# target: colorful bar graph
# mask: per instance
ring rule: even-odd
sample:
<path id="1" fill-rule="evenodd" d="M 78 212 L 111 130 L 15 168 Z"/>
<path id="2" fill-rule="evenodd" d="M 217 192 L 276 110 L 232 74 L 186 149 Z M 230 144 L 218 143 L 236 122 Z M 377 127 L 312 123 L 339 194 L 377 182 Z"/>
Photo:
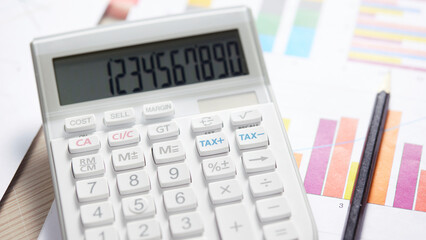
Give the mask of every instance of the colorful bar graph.
<path id="1" fill-rule="evenodd" d="M 355 182 L 359 165 L 359 162 L 352 162 L 350 168 L 346 186 L 346 189 L 344 195 L 344 199 L 350 200 L 353 192 L 353 189 Z"/>
<path id="2" fill-rule="evenodd" d="M 321 194 L 327 168 L 333 143 L 334 136 L 336 131 L 337 121 L 333 120 L 324 119 L 320 119 L 320 120 L 313 148 L 306 175 L 304 182 L 304 185 L 307 193 L 315 194 L 319 195 Z"/>
<path id="3" fill-rule="evenodd" d="M 276 34 L 277 34 L 284 6 L 285 0 L 269 0 L 267 1 L 263 1 L 260 10 L 256 23 L 259 34 L 260 43 L 263 50 L 264 51 L 268 52 L 272 51 L 275 39 Z"/>
<path id="4" fill-rule="evenodd" d="M 313 43 L 317 26 L 321 11 L 322 1 L 318 0 L 300 0 L 298 8 L 291 32 L 289 38 L 286 49 L 285 54 L 293 56 L 302 57 L 309 57 Z"/>
<path id="5" fill-rule="evenodd" d="M 415 210 L 419 211 L 423 211 L 426 212 L 426 170 L 421 170 L 420 174 L 420 178 L 417 191 L 417 197 L 416 201 Z"/>
<path id="6" fill-rule="evenodd" d="M 413 206 L 418 175 L 421 157 L 422 151 L 422 146 L 413 144 L 406 143 L 404 146 L 402 158 L 399 172 L 394 202 L 393 206 L 395 207 L 412 210 Z"/>
<path id="7" fill-rule="evenodd" d="M 303 154 L 299 153 L 294 153 L 294 155 L 298 168 L 300 168 L 300 166 L 303 156 Z"/>
<path id="8" fill-rule="evenodd" d="M 327 175 L 326 183 L 324 189 L 323 195 L 331 197 L 340 198 L 342 197 L 344 192 L 346 179 L 350 163 L 354 141 L 358 124 L 358 120 L 351 118 L 341 118 L 337 135 L 335 145 L 330 163 L 329 169 Z"/>
<path id="9" fill-rule="evenodd" d="M 401 121 L 402 112 L 394 111 L 389 111 L 387 117 L 384 134 L 383 134 L 381 146 L 377 160 L 376 165 L 376 169 L 373 177 L 372 184 L 369 197 L 368 202 L 381 205 L 385 204 L 389 183 L 391 172 L 395 151 L 399 130 L 400 121 Z"/>
<path id="10" fill-rule="evenodd" d="M 426 5 L 415 5 L 419 8 L 413 8 L 403 0 L 397 0 L 394 2 L 382 2 L 378 3 L 371 0 L 363 0 L 359 9 L 358 18 L 348 59 L 352 61 L 402 68 L 421 71 L 426 71 L 426 28 L 424 24 L 406 23 L 406 19 L 424 19 L 426 16 Z"/>

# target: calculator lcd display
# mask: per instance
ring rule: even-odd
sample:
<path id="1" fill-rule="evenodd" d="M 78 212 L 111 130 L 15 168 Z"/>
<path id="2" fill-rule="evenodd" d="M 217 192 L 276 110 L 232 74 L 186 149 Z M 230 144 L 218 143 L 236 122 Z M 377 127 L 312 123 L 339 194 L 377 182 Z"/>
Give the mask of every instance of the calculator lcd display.
<path id="1" fill-rule="evenodd" d="M 113 49 L 53 59 L 54 68 L 60 103 L 61 105 L 65 105 L 129 94 L 179 86 L 246 75 L 249 73 L 241 42 L 239 37 L 238 30 L 219 32 L 139 45 Z"/>

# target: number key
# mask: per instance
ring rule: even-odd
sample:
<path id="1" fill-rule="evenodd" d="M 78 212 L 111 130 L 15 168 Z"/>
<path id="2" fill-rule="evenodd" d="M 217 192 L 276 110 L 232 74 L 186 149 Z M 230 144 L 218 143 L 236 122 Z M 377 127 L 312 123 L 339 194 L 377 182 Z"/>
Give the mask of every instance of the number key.
<path id="1" fill-rule="evenodd" d="M 197 206 L 197 200 L 196 196 L 194 192 L 191 187 L 185 187 L 187 188 L 183 188 L 165 191 L 163 194 L 163 198 L 165 207 L 168 212 L 175 212 L 195 209 Z"/>
<path id="2" fill-rule="evenodd" d="M 191 181 L 190 171 L 189 170 L 185 163 L 182 163 L 178 164 L 170 165 L 158 167 L 158 178 L 161 188 L 170 187 L 183 185 L 185 184 L 189 184 Z"/>
<path id="3" fill-rule="evenodd" d="M 133 219 L 146 217 L 150 217 L 155 215 L 156 210 L 153 198 L 149 195 L 144 195 L 146 196 L 138 196 L 130 197 L 122 199 L 122 208 L 124 215 L 127 219 Z"/>
<path id="4" fill-rule="evenodd" d="M 141 192 L 149 191 L 151 187 L 150 184 L 149 176 L 147 174 L 144 170 L 140 170 L 138 171 L 130 172 L 119 174 L 117 176 L 117 183 L 120 194 L 123 195 Z"/>
<path id="5" fill-rule="evenodd" d="M 146 220 L 144 221 L 131 222 L 127 224 L 127 226 L 128 236 L 130 240 L 157 240 L 161 239 L 161 231 L 160 226 L 158 222 L 154 220 Z"/>
<path id="6" fill-rule="evenodd" d="M 102 240 L 119 240 L 117 232 L 113 226 L 109 226 L 107 227 L 102 227 L 91 229 L 86 230 L 85 233 L 85 239 Z"/>
<path id="7" fill-rule="evenodd" d="M 197 236 L 202 234 L 204 230 L 204 228 L 202 220 L 200 216 L 197 212 L 189 212 L 191 213 L 186 213 L 175 215 L 170 216 L 169 219 L 169 223 L 171 231 L 172 234 L 174 238 L 184 238 L 193 236 Z"/>
<path id="8" fill-rule="evenodd" d="M 82 222 L 85 227 L 89 227 L 103 225 L 112 223 L 114 220 L 114 215 L 112 205 L 110 202 L 100 202 L 102 203 L 97 203 L 85 205 L 81 206 L 80 211 L 81 209 L 81 216 Z"/>
<path id="9" fill-rule="evenodd" d="M 78 200 L 81 202 L 85 202 L 97 200 L 104 199 L 108 198 L 109 194 L 109 190 L 106 179 L 104 178 L 94 178 L 96 179 L 92 179 L 77 181 L 76 184 L 76 188 Z"/>

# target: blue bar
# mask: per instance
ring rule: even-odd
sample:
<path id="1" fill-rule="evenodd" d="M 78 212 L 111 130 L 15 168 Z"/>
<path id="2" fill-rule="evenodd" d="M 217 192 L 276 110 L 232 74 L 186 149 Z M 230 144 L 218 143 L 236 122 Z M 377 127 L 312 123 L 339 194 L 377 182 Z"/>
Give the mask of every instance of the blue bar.
<path id="1" fill-rule="evenodd" d="M 313 42 L 315 34 L 315 30 L 316 29 L 312 28 L 293 26 L 289 39 L 286 50 L 285 54 L 288 55 L 302 57 L 309 57 Z"/>
<path id="2" fill-rule="evenodd" d="M 262 49 L 265 52 L 271 52 L 273 48 L 274 40 L 275 37 L 271 35 L 259 34 L 259 37 Z"/>

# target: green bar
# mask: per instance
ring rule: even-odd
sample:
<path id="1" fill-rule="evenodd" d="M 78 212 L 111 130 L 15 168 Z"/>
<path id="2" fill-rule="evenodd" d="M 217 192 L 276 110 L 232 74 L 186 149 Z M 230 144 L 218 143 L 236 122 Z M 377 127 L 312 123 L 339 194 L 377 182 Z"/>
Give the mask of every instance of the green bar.
<path id="1" fill-rule="evenodd" d="M 259 32 L 261 34 L 275 35 L 277 32 L 279 26 L 280 20 L 280 16 L 273 15 L 269 14 L 259 14 L 257 20 L 256 24 Z"/>
<path id="2" fill-rule="evenodd" d="M 300 7 L 295 18 L 294 26 L 307 27 L 311 28 L 315 28 L 317 24 L 320 14 L 320 12 L 315 10 L 307 9 L 300 9 Z"/>

